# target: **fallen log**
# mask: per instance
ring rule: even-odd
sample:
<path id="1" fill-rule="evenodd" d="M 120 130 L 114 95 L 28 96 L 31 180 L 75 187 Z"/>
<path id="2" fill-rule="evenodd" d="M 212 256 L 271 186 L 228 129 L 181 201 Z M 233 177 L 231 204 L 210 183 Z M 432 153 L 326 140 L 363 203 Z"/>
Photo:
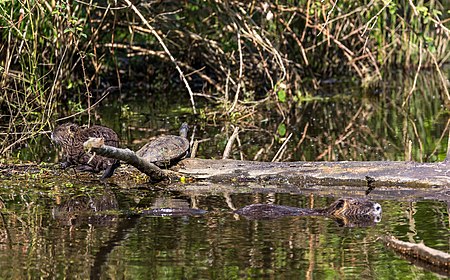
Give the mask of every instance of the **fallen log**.
<path id="1" fill-rule="evenodd" d="M 380 161 L 363 162 L 351 161 L 327 162 L 263 162 L 228 160 L 184 159 L 173 169 L 182 174 L 198 179 L 206 179 L 213 182 L 221 182 L 225 181 L 238 182 L 250 181 L 295 184 L 345 185 L 352 186 L 369 186 L 374 187 L 384 185 L 416 187 L 450 186 L 450 164 L 446 162 L 438 163 L 427 163 Z"/>
<path id="2" fill-rule="evenodd" d="M 372 161 L 368 162 L 360 161 L 316 162 L 265 162 L 230 160 L 194 159 L 188 158 L 182 160 L 176 165 L 171 168 L 181 176 L 214 182 L 260 182 L 304 185 L 313 184 L 328 185 L 365 186 L 371 188 L 379 186 L 422 187 L 443 187 L 450 186 L 450 162 L 446 161 L 438 163 L 425 163 L 390 161 Z M 155 165 L 136 155 L 133 151 L 104 145 L 100 138 L 92 138 L 84 143 L 85 149 L 100 155 L 121 160 L 134 166 L 146 174 L 153 180 L 159 180 L 168 176 L 168 172 L 160 169 Z"/>

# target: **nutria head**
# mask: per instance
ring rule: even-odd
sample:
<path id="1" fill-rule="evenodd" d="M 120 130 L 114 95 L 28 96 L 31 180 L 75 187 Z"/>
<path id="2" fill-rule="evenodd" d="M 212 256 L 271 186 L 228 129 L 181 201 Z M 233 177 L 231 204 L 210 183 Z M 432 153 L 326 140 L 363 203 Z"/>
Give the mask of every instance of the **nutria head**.
<path id="1" fill-rule="evenodd" d="M 367 216 L 378 216 L 382 213 L 382 209 L 380 204 L 366 199 L 360 198 L 340 198 L 333 203 L 328 207 L 324 209 L 327 214 L 332 215 L 338 217 Z"/>
<path id="2" fill-rule="evenodd" d="M 57 144 L 61 146 L 67 146 L 72 144 L 75 136 L 76 134 L 79 130 L 80 129 L 78 125 L 71 123 L 65 123 L 55 128 L 51 135 L 51 139 Z"/>
<path id="3" fill-rule="evenodd" d="M 92 155 L 84 151 L 83 143 L 89 139 L 89 137 L 103 138 L 105 144 L 111 146 L 117 147 L 119 142 L 118 135 L 110 128 L 101 126 L 81 127 L 72 123 L 65 123 L 55 128 L 51 136 L 52 140 L 62 148 L 64 160 L 61 164 L 62 169 L 70 166 L 77 165 L 79 170 L 85 171 L 98 172 L 102 170 L 105 170 L 102 178 L 107 178 L 111 176 L 116 168 L 119 166 L 119 161 L 117 160 L 97 155 Z"/>

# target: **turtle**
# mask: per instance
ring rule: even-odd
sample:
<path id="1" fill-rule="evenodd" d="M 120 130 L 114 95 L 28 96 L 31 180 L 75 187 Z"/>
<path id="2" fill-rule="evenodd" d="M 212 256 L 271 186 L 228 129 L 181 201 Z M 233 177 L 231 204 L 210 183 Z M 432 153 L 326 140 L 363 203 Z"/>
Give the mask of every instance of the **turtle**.
<path id="1" fill-rule="evenodd" d="M 113 159 L 97 155 L 93 156 L 85 152 L 83 148 L 83 143 L 91 137 L 97 137 L 102 138 L 107 145 L 118 147 L 119 142 L 119 138 L 115 131 L 107 127 L 96 125 L 89 127 L 78 126 L 77 124 L 71 123 L 65 123 L 56 127 L 51 134 L 51 139 L 64 150 L 63 151 L 64 161 L 59 165 L 64 169 L 70 166 L 76 166 L 77 169 L 81 171 L 98 172 L 105 170 L 101 178 L 104 179 L 112 176 L 115 170 L 120 164 L 118 160 Z"/>
<path id="2" fill-rule="evenodd" d="M 137 151 L 136 154 L 138 156 L 149 162 L 153 163 L 159 167 L 164 168 L 169 167 L 185 157 L 189 154 L 190 147 L 190 143 L 187 137 L 189 127 L 187 123 L 183 123 L 180 128 L 179 132 L 179 136 L 174 135 L 170 135 L 160 136 L 150 142 L 146 144 Z"/>

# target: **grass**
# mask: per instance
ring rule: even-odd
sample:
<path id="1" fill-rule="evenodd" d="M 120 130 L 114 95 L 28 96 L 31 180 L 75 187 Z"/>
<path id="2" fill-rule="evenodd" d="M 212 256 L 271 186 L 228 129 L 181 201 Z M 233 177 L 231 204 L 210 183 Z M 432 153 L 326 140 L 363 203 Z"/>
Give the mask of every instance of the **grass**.
<path id="1" fill-rule="evenodd" d="M 230 118 L 250 104 L 267 101 L 295 105 L 299 99 L 315 99 L 327 79 L 350 80 L 369 88 L 389 75 L 393 68 L 419 73 L 425 69 L 433 69 L 439 74 L 442 91 L 440 98 L 447 103 L 450 99 L 442 67 L 449 59 L 449 6 L 443 1 L 414 2 L 405 0 L 389 1 L 271 1 L 262 3 L 235 1 L 192 1 L 151 3 L 117 2 L 45 1 L 0 1 L 1 60 L 0 95 L 0 153 L 6 155 L 39 135 L 48 133 L 57 121 L 63 119 L 80 120 L 92 124 L 94 109 L 113 88 L 123 90 L 145 84 L 152 90 L 170 93 L 181 86 L 184 90 L 183 96 L 191 105 L 192 114 L 201 106 L 214 106 L 221 114 Z M 414 85 L 404 98 L 404 107 L 408 105 L 416 89 Z M 299 97 L 298 92 L 312 92 L 311 96 Z M 199 98 L 208 100 L 200 105 Z"/>

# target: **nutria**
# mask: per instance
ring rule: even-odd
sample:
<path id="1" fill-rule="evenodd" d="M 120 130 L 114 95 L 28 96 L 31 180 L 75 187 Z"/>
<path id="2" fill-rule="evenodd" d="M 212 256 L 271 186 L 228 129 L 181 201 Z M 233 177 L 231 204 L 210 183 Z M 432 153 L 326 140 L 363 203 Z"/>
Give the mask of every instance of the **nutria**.
<path id="1" fill-rule="evenodd" d="M 117 212 L 119 208 L 119 205 L 115 194 L 107 190 L 103 191 L 105 192 L 93 194 L 77 194 L 70 197 L 63 198 L 58 204 L 53 207 L 52 213 L 53 218 L 63 225 L 71 226 L 80 225 L 85 225 L 87 224 L 99 226 L 104 225 L 113 225 L 117 220 Z"/>
<path id="2" fill-rule="evenodd" d="M 380 204 L 361 198 L 340 198 L 326 208 L 318 208 L 310 209 L 279 205 L 267 204 L 255 204 L 249 205 L 235 211 L 238 214 L 250 219 L 274 219 L 287 216 L 329 216 L 341 218 L 364 217 L 379 217 L 382 211 Z"/>
<path id="3" fill-rule="evenodd" d="M 281 205 L 261 204 L 256 204 L 248 205 L 233 212 L 245 217 L 250 220 L 275 219 L 288 216 L 327 216 L 332 218 L 337 222 L 339 226 L 352 227 L 359 227 L 372 226 L 381 221 L 381 214 L 382 210 L 380 204 L 363 198 L 340 198 L 329 206 L 325 208 L 307 209 Z M 196 216 L 205 214 L 208 211 L 184 207 L 178 208 L 158 208 L 142 211 L 141 215 L 158 216 Z"/>
<path id="4" fill-rule="evenodd" d="M 51 136 L 52 140 L 62 148 L 65 159 L 61 164 L 62 169 L 76 164 L 78 170 L 94 172 L 100 172 L 101 170 L 105 170 L 102 176 L 102 179 L 110 177 L 113 175 L 114 171 L 119 165 L 119 161 L 114 159 L 109 158 L 96 155 L 94 157 L 83 150 L 83 143 L 91 137 L 103 138 L 105 145 L 116 147 L 118 147 L 119 139 L 116 133 L 110 128 L 95 125 L 91 127 L 81 127 L 72 123 L 65 123 L 55 128 Z"/>

